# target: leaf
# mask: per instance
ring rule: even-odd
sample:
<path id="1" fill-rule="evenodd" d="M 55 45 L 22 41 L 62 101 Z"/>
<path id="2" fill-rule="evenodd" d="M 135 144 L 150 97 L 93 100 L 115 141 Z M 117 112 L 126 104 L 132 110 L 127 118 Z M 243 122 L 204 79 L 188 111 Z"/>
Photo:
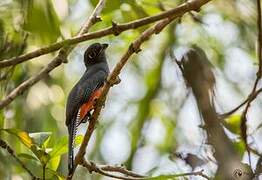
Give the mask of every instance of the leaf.
<path id="1" fill-rule="evenodd" d="M 49 160 L 51 161 L 48 162 L 48 166 L 46 166 L 52 170 L 56 171 L 59 165 L 61 158 L 61 156 L 57 156 L 55 157 Z"/>
<path id="2" fill-rule="evenodd" d="M 51 159 L 57 156 L 59 156 L 67 152 L 68 150 L 67 143 L 67 139 L 69 139 L 65 136 L 60 139 L 59 140 L 57 144 L 55 144 L 52 150 L 49 154 Z"/>
<path id="3" fill-rule="evenodd" d="M 23 158 L 30 160 L 37 160 L 37 158 L 29 154 L 23 153 L 21 153 L 17 155 L 18 157 Z"/>
<path id="4" fill-rule="evenodd" d="M 24 27 L 24 29 L 30 32 L 37 37 L 36 40 L 41 40 L 41 42 L 46 43 L 50 43 L 56 41 L 57 39 L 60 35 L 61 34 L 59 24 L 60 26 L 60 23 L 57 15 L 50 0 L 34 0 L 27 4 L 26 11 L 26 17 Z"/>
<path id="5" fill-rule="evenodd" d="M 42 177 L 43 173 L 43 169 L 42 165 L 38 162 L 40 161 L 27 161 L 29 162 L 25 162 L 26 167 L 27 167 L 33 172 L 36 177 Z M 48 168 L 46 168 L 45 171 L 45 175 L 46 175 L 45 179 L 48 180 L 54 180 L 59 179 L 58 176 L 61 178 L 62 178 L 58 173 Z"/>
<path id="6" fill-rule="evenodd" d="M 239 141 L 237 141 L 233 142 L 233 145 L 236 150 L 237 150 L 241 157 L 243 157 L 245 150 L 245 145 L 243 141 L 241 140 Z"/>
<path id="7" fill-rule="evenodd" d="M 9 129 L 0 129 L 7 132 L 10 134 L 14 135 L 19 138 L 20 142 L 22 142 L 26 147 L 31 148 L 33 144 L 33 140 L 32 139 L 27 132 L 23 131 L 13 128 Z"/>
<path id="8" fill-rule="evenodd" d="M 40 147 L 45 147 L 45 149 L 50 139 L 50 137 L 52 133 L 50 132 L 38 132 L 36 133 L 29 133 L 29 135 L 33 140 L 34 144 L 35 144 Z"/>
<path id="9" fill-rule="evenodd" d="M 223 124 L 229 131 L 235 134 L 240 135 L 240 129 L 241 119 L 241 115 L 231 115 L 229 118 L 225 119 L 224 123 Z"/>
<path id="10" fill-rule="evenodd" d="M 59 156 L 63 154 L 67 153 L 68 149 L 68 138 L 65 136 L 59 140 L 57 144 L 55 144 L 52 150 L 49 154 L 51 159 L 57 156 Z M 78 135 L 77 137 L 76 135 L 75 142 L 75 147 L 79 146 L 82 142 L 83 141 L 83 137 L 82 135 Z"/>
<path id="11" fill-rule="evenodd" d="M 61 175 L 57 173 L 59 172 L 57 172 L 51 169 L 47 168 L 46 167 L 46 172 L 50 175 L 48 176 L 52 176 L 52 179 L 56 179 L 55 178 L 59 180 L 63 180 L 66 178 Z"/>
<path id="12" fill-rule="evenodd" d="M 77 136 L 76 136 L 75 140 L 74 143 L 75 141 L 74 147 L 78 147 L 82 142 L 84 137 L 83 135 L 79 135 Z"/>

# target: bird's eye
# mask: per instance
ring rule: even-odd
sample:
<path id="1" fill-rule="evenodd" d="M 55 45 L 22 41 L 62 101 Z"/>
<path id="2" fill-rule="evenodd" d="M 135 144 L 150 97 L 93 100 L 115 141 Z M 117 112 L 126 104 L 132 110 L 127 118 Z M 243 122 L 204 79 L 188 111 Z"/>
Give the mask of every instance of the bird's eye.
<path id="1" fill-rule="evenodd" d="M 88 56 L 90 59 L 94 58 L 96 55 L 97 54 L 93 51 L 91 52 L 90 53 Z"/>

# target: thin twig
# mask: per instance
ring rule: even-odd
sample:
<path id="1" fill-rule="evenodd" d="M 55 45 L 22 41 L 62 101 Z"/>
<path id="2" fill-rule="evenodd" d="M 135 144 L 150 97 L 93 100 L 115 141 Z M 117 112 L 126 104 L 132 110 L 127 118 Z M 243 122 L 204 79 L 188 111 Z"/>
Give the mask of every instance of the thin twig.
<path id="1" fill-rule="evenodd" d="M 251 147 L 249 147 L 249 151 L 256 155 L 260 157 L 262 157 L 262 154 L 255 149 L 254 149 Z"/>
<path id="2" fill-rule="evenodd" d="M 116 172 L 121 173 L 128 176 L 139 178 L 145 177 L 145 176 L 138 174 L 128 170 L 121 166 L 115 166 L 103 165 L 105 166 L 100 166 L 100 169 L 104 171 Z"/>
<path id="3" fill-rule="evenodd" d="M 4 149 L 13 157 L 14 157 L 14 158 L 21 166 L 24 170 L 28 172 L 28 173 L 32 178 L 33 179 L 41 179 L 39 178 L 38 178 L 35 176 L 34 175 L 26 166 L 16 155 L 13 149 L 8 145 L 7 144 L 6 142 L 1 139 L 0 140 L 0 147 Z"/>
<path id="4" fill-rule="evenodd" d="M 250 97 L 250 94 L 243 102 L 236 107 L 229 111 L 225 113 L 219 115 L 222 119 L 226 118 L 234 113 L 242 107 L 249 101 Z"/>
<path id="5" fill-rule="evenodd" d="M 262 88 L 259 89 L 254 92 L 251 92 L 249 96 L 239 105 L 235 108 L 228 112 L 220 115 L 219 116 L 224 119 L 225 118 L 229 116 L 245 105 L 247 103 L 251 101 L 251 102 L 255 99 L 256 99 L 257 96 L 262 92 Z"/>
<path id="6" fill-rule="evenodd" d="M 175 14 L 170 17 L 160 21 L 154 26 L 144 31 L 129 47 L 126 53 L 122 56 L 121 60 L 117 63 L 113 70 L 108 77 L 100 97 L 97 101 L 97 104 L 93 114 L 89 122 L 89 125 L 84 137 L 83 141 L 77 154 L 75 158 L 75 169 L 79 163 L 83 161 L 84 156 L 86 152 L 86 148 L 89 142 L 91 136 L 95 128 L 95 125 L 97 121 L 99 115 L 106 98 L 106 96 L 110 88 L 115 82 L 122 69 L 129 59 L 134 53 L 138 53 L 141 49 L 140 48 L 141 44 L 150 38 L 153 34 L 157 34 L 172 21 L 176 18 L 181 17 L 184 13 L 188 12 L 186 11 L 185 12 L 177 14 Z M 203 5 L 210 1 L 208 0 L 204 0 L 194 4 L 195 5 L 194 7 L 188 6 L 188 11 L 192 9 L 198 9 Z M 67 177 L 67 179 L 71 179 L 73 177 Z M 191 3 L 193 2 L 192 0 Z"/>
<path id="7" fill-rule="evenodd" d="M 173 175 L 169 175 L 172 177 L 178 177 L 193 176 L 200 176 L 208 180 L 211 180 L 211 178 L 207 176 L 207 175 L 203 173 L 204 171 L 205 170 L 201 170 L 197 171 L 188 173 L 184 173 Z"/>
<path id="8" fill-rule="evenodd" d="M 211 0 L 195 0 L 187 2 L 179 6 L 170 10 L 160 13 L 156 15 L 143 18 L 133 21 L 127 23 L 119 24 L 119 25 L 113 22 L 111 27 L 106 28 L 95 32 L 86 34 L 81 36 L 78 36 L 61 41 L 39 49 L 33 51 L 19 56 L 8 59 L 2 60 L 0 62 L 0 68 L 6 67 L 8 66 L 12 66 L 42 55 L 50 53 L 58 50 L 62 47 L 64 46 L 76 44 L 85 41 L 98 38 L 109 35 L 114 34 L 114 35 L 118 35 L 122 32 L 127 30 L 134 29 L 160 20 L 171 16 L 177 14 L 183 14 L 188 11 L 195 10 L 199 10 L 195 8 L 200 6 L 204 3 L 206 3 Z M 99 19 L 99 16 L 95 16 L 95 17 Z M 81 31 L 86 33 L 88 31 Z M 83 33 L 79 32 L 81 33 L 79 34 L 85 34 Z"/>

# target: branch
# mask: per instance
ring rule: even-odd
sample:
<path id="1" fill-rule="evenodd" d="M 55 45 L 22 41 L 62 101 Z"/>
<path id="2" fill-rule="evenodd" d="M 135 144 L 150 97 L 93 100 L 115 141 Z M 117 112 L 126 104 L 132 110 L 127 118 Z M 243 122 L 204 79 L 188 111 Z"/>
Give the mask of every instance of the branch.
<path id="1" fill-rule="evenodd" d="M 204 178 L 209 180 L 210 178 L 202 172 L 204 171 L 202 170 L 194 172 L 177 174 L 171 175 L 164 175 L 156 177 L 147 177 L 138 175 L 130 177 L 119 176 L 114 174 L 108 173 L 109 172 L 118 172 L 122 173 L 124 175 L 130 176 L 129 172 L 131 171 L 124 170 L 124 172 L 122 167 L 116 167 L 110 166 L 99 166 L 91 162 L 86 162 L 88 161 L 84 160 L 81 163 L 81 165 L 87 169 L 90 173 L 95 172 L 102 175 L 109 177 L 125 180 L 147 180 L 152 179 L 150 180 L 157 179 L 171 179 L 179 177 L 192 176 L 200 176 Z M 105 168 L 105 167 L 106 167 L 106 171 Z M 127 173 L 128 171 L 129 173 Z"/>
<path id="2" fill-rule="evenodd" d="M 61 47 L 76 44 L 85 41 L 98 38 L 112 34 L 117 35 L 118 35 L 122 32 L 130 29 L 134 29 L 160 20 L 174 15 L 181 15 L 189 11 L 196 10 L 204 4 L 210 1 L 211 0 L 192 0 L 194 1 L 189 1 L 177 7 L 167 11 L 161 13 L 154 16 L 151 16 L 147 17 L 137 20 L 126 23 L 120 24 L 119 25 L 113 22 L 111 27 L 106 28 L 95 32 L 86 34 L 81 36 L 78 36 L 61 41 L 42 48 L 36 50 L 20 56 L 7 59 L 0 61 L 0 68 L 6 67 L 8 66 L 12 66 L 42 55 L 46 54 L 59 50 Z M 86 33 L 89 28 L 87 25 L 87 29 L 83 28 L 83 31 L 80 31 L 80 35 Z M 99 13 L 95 14 L 94 15 L 95 19 L 100 20 L 99 16 L 98 15 Z"/>
<path id="3" fill-rule="evenodd" d="M 89 122 L 89 125 L 84 137 L 83 141 L 77 154 L 75 158 L 75 169 L 83 160 L 84 156 L 86 152 L 86 148 L 89 142 L 91 136 L 95 128 L 95 125 L 97 121 L 99 115 L 106 98 L 107 93 L 108 93 L 110 88 L 114 85 L 117 80 L 117 78 L 125 64 L 126 64 L 128 60 L 134 53 L 139 53 L 137 52 L 141 51 L 140 47 L 142 43 L 149 39 L 153 34 L 157 34 L 162 31 L 164 27 L 165 27 L 176 18 L 181 16 L 185 13 L 187 12 L 186 9 L 183 13 L 175 14 L 171 16 L 168 18 L 164 19 L 159 22 L 154 26 L 144 31 L 129 47 L 127 51 L 116 65 L 113 70 L 108 77 L 106 82 L 104 86 L 100 97 L 97 101 L 97 103 L 93 114 Z M 193 0 L 188 7 L 188 11 L 192 10 L 193 9 L 198 9 L 203 5 L 210 1 L 208 0 L 201 0 L 197 1 L 193 1 L 195 2 L 193 8 L 192 5 Z M 71 179 L 74 173 L 75 172 L 73 172 L 71 177 L 67 177 L 67 179 Z"/>
<path id="4" fill-rule="evenodd" d="M 6 150 L 7 150 L 8 153 L 19 163 L 24 170 L 28 172 L 28 173 L 32 178 L 33 179 L 41 179 L 39 178 L 38 178 L 35 176 L 33 174 L 26 166 L 16 155 L 13 149 L 9 146 L 8 146 L 6 142 L 0 139 L 0 147 Z"/>
<path id="5" fill-rule="evenodd" d="M 61 62 L 65 62 L 68 54 L 71 52 L 74 47 L 75 46 L 64 46 L 59 52 L 58 56 L 56 57 L 46 66 L 37 74 L 28 79 L 22 83 L 8 94 L 1 102 L 0 100 L 0 109 L 4 108 L 6 106 L 10 103 L 19 95 L 20 95 L 30 87 L 43 78 L 50 72 L 57 67 L 63 63 Z M 83 34 L 87 32 L 91 26 L 100 20 L 98 17 L 101 12 L 103 7 L 105 3 L 105 0 L 100 0 L 97 5 L 90 17 L 88 18 L 82 27 L 77 35 L 77 37 L 79 37 Z"/>
<path id="6" fill-rule="evenodd" d="M 101 170 L 105 171 L 116 172 L 124 174 L 128 176 L 130 176 L 139 178 L 146 177 L 141 175 L 140 175 L 128 170 L 121 166 L 120 167 L 116 166 L 113 166 L 105 165 L 101 167 L 100 166 Z"/>
<path id="7" fill-rule="evenodd" d="M 222 119 L 223 119 L 229 116 L 245 105 L 246 103 L 251 102 L 255 99 L 256 99 L 257 96 L 262 92 L 262 88 L 259 89 L 254 92 L 251 92 L 249 96 L 248 96 L 246 100 L 245 100 L 239 105 L 230 111 L 226 113 L 219 115 Z"/>
<path id="8" fill-rule="evenodd" d="M 144 176 L 139 175 L 129 171 L 121 167 L 119 168 L 120 167 L 106 166 L 108 165 L 100 167 L 94 163 L 90 162 L 88 162 L 84 159 L 83 159 L 80 164 L 81 165 L 87 169 L 90 173 L 95 172 L 102 175 L 109 177 L 116 178 L 116 179 L 131 180 L 144 179 Z M 128 177 L 120 176 L 109 173 L 107 172 L 118 172 L 124 175 L 130 176 L 132 177 Z"/>

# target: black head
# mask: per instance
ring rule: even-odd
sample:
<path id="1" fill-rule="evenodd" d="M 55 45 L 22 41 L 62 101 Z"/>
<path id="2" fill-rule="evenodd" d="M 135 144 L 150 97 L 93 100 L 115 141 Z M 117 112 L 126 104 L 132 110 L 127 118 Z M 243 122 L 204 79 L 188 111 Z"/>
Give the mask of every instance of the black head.
<path id="1" fill-rule="evenodd" d="M 95 43 L 91 45 L 86 49 L 86 50 L 84 54 L 84 62 L 86 66 L 89 65 L 97 63 L 101 61 L 105 60 L 105 50 L 108 46 L 108 44 L 105 44 Z"/>

